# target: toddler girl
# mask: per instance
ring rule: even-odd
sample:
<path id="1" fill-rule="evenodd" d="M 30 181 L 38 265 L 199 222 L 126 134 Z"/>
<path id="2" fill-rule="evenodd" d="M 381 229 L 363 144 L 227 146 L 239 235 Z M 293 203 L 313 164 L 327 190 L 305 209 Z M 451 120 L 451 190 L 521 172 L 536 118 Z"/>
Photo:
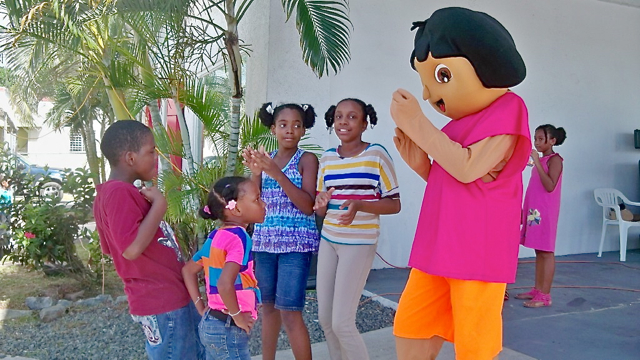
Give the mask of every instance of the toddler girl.
<path id="1" fill-rule="evenodd" d="M 265 205 L 260 196 L 259 188 L 250 179 L 242 177 L 226 177 L 217 181 L 209 193 L 207 204 L 200 211 L 200 216 L 206 219 L 222 220 L 222 226 L 210 233 L 203 246 L 184 267 L 182 271 L 186 287 L 198 311 L 203 317 L 198 328 L 200 340 L 205 348 L 207 360 L 222 359 L 250 360 L 249 333 L 257 318 L 257 307 L 260 297 L 253 269 L 253 261 L 251 253 L 252 241 L 245 229 L 249 224 L 263 222 L 265 215 Z M 204 269 L 207 297 L 203 299 L 200 294 L 197 274 Z"/>

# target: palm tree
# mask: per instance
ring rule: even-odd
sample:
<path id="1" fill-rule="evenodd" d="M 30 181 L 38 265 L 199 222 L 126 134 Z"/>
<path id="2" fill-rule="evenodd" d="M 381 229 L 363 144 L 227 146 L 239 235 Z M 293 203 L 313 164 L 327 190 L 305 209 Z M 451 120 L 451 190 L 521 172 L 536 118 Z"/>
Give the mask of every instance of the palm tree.
<path id="1" fill-rule="evenodd" d="M 7 14 L 9 25 L 3 29 L 2 44 L 9 68 L 19 68 L 19 62 L 32 69 L 31 73 L 54 72 L 71 78 L 80 73 L 97 77 L 108 97 L 115 119 L 132 119 L 137 111 L 129 105 L 140 101 L 129 98 L 148 91 L 158 97 L 146 96 L 148 103 L 161 98 L 171 98 L 180 106 L 180 94 L 191 91 L 185 86 L 192 75 L 213 67 L 218 59 L 225 62 L 232 88 L 229 149 L 227 173 L 232 172 L 236 163 L 240 116 L 240 106 L 243 95 L 240 79 L 242 75 L 241 41 L 238 36 L 238 26 L 254 0 L 167 0 L 160 2 L 136 0 L 80 0 L 64 0 L 45 2 L 30 0 L 6 0 L 0 4 L 0 10 Z M 349 26 L 347 0 L 281 0 L 288 20 L 296 13 L 296 25 L 300 35 L 304 61 L 321 77 L 331 71 L 336 72 L 349 60 Z M 182 113 L 177 112 L 183 132 L 183 147 L 189 148 L 188 134 Z M 22 84 L 33 84 L 33 79 L 17 70 L 17 77 Z M 188 172 L 191 168 L 192 151 L 185 151 Z M 220 14 L 225 18 L 223 25 L 216 21 Z M 153 121 L 159 123 L 157 113 L 152 111 Z"/>
<path id="2" fill-rule="evenodd" d="M 131 0 L 118 1 L 118 8 L 136 15 L 153 13 L 156 18 L 171 19 L 164 23 L 171 25 L 162 28 L 164 36 L 144 36 L 145 39 L 151 39 L 161 51 L 150 51 L 151 56 L 156 64 L 175 64 L 166 60 L 166 54 L 177 53 L 183 64 L 189 64 L 189 69 L 196 73 L 209 72 L 223 61 L 227 72 L 231 90 L 228 149 L 226 174 L 230 175 L 236 170 L 243 92 L 241 81 L 242 77 L 242 52 L 246 50 L 239 37 L 238 26 L 255 0 L 181 0 L 166 1 L 161 3 Z M 348 0 L 281 0 L 288 21 L 295 13 L 304 62 L 320 77 L 332 72 L 337 73 L 350 58 L 349 47 L 349 29 L 351 25 L 348 16 Z M 166 71 L 173 80 L 180 80 L 175 71 Z M 145 28 L 145 24 L 139 21 L 132 27 L 138 30 Z M 217 20 L 224 17 L 224 24 Z M 183 49 L 191 49 L 187 55 Z M 145 31 L 139 33 L 154 33 Z"/>
<path id="3" fill-rule="evenodd" d="M 107 127 L 113 122 L 106 93 L 100 89 L 88 88 L 82 84 L 59 84 L 53 96 L 55 100 L 54 105 L 47 115 L 45 121 L 57 130 L 67 126 L 72 130 L 81 133 L 89 167 L 94 183 L 99 184 L 106 181 L 106 173 L 104 157 L 98 156 L 96 139 L 93 124 L 96 122 L 100 124 L 100 130 L 99 134 L 103 134 Z"/>
<path id="4" fill-rule="evenodd" d="M 295 10 L 296 16 L 296 26 L 300 35 L 300 42 L 305 63 L 320 77 L 332 71 L 337 73 L 350 58 L 349 49 L 349 28 L 350 22 L 347 15 L 348 8 L 346 0 L 326 1 L 282 0 L 282 5 L 288 21 Z M 225 0 L 223 12 L 227 23 L 227 27 L 223 38 L 226 50 L 227 67 L 233 87 L 230 128 L 231 129 L 226 174 L 231 175 L 234 171 L 234 165 L 237 161 L 239 128 L 240 106 L 243 95 L 241 85 L 241 57 L 237 27 L 253 0 L 245 0 L 239 4 L 234 0 Z"/>
<path id="5" fill-rule="evenodd" d="M 95 119 L 101 123 L 100 135 L 114 119 L 131 119 L 130 113 L 126 108 L 122 89 L 131 83 L 132 66 L 116 56 L 110 48 L 123 41 L 123 37 L 113 36 L 124 23 L 118 19 L 113 10 L 108 4 L 91 6 L 91 2 L 58 1 L 49 3 L 34 1 L 5 1 L 0 4 L 0 8 L 6 13 L 9 24 L 3 28 L 0 42 L 7 66 L 12 70 L 16 81 L 11 89 L 12 99 L 24 121 L 28 124 L 40 100 L 45 96 L 54 98 L 54 107 L 45 120 L 56 130 L 66 126 L 81 133 L 85 146 L 88 163 L 96 184 L 105 180 L 104 162 L 98 158 L 94 126 Z"/>
<path id="6" fill-rule="evenodd" d="M 70 95 L 93 94 L 96 89 L 106 94 L 114 120 L 133 119 L 145 105 L 155 104 L 158 99 L 173 99 L 177 108 L 189 107 L 203 123 L 206 131 L 225 159 L 210 166 L 194 166 L 189 136 L 182 112 L 178 110 L 182 138 L 178 145 L 161 126 L 155 126 L 158 146 L 164 154 L 177 153 L 185 159 L 187 176 L 178 176 L 172 171 L 164 171 L 160 178 L 170 204 L 167 214 L 178 226 L 178 232 L 187 244 L 194 244 L 195 234 L 199 234 L 198 222 L 194 220 L 192 228 L 180 229 L 190 226 L 195 207 L 200 203 L 212 178 L 243 171 L 237 160 L 238 143 L 264 144 L 274 147 L 275 141 L 256 120 L 241 116 L 242 88 L 242 52 L 246 50 L 238 36 L 238 26 L 254 0 L 170 0 L 160 1 L 124 0 L 61 0 L 49 2 L 30 0 L 6 0 L 0 3 L 0 10 L 8 15 L 9 25 L 3 29 L 0 45 L 7 55 L 7 64 L 31 93 L 30 99 L 37 99 L 37 78 L 45 74 L 62 82 L 67 87 L 83 83 L 84 79 L 96 79 L 86 84 L 86 92 L 76 90 Z M 349 27 L 347 0 L 281 0 L 288 20 L 295 13 L 304 60 L 319 77 L 338 71 L 349 59 Z M 220 116 L 218 109 L 225 99 L 195 75 L 210 71 L 224 63 L 231 87 L 230 119 Z M 162 124 L 157 112 L 151 111 L 154 124 Z M 224 19 L 223 23 L 217 22 L 220 14 Z"/>

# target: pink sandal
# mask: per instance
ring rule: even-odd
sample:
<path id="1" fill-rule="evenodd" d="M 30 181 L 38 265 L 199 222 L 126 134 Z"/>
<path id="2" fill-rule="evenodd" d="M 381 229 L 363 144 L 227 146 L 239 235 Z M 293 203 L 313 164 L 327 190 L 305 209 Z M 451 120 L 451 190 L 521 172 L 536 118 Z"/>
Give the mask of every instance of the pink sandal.
<path id="1" fill-rule="evenodd" d="M 532 308 L 547 307 L 552 305 L 552 302 L 550 294 L 545 294 L 541 292 L 538 292 L 534 297 L 534 298 L 529 301 L 528 301 L 523 304 L 525 307 Z"/>
<path id="2" fill-rule="evenodd" d="M 516 300 L 517 299 L 524 300 L 530 300 L 534 298 L 540 291 L 534 287 L 528 292 L 522 293 L 520 293 L 515 295 Z"/>

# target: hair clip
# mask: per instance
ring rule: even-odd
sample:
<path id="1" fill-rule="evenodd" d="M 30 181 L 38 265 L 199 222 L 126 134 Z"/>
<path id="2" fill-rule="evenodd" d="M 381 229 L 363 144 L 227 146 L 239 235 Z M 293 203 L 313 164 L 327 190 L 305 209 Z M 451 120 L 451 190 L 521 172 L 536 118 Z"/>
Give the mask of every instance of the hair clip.
<path id="1" fill-rule="evenodd" d="M 230 200 L 225 207 L 225 208 L 230 210 L 234 210 L 236 207 L 237 202 L 234 200 Z"/>
<path id="2" fill-rule="evenodd" d="M 303 111 L 308 111 L 306 110 L 310 107 L 309 106 L 308 104 L 303 104 L 302 107 Z"/>
<path id="3" fill-rule="evenodd" d="M 210 209 L 209 208 L 207 204 L 203 209 L 203 212 L 207 214 L 211 215 Z"/>
<path id="4" fill-rule="evenodd" d="M 273 115 L 274 111 L 274 107 L 273 109 L 271 102 L 267 107 L 266 110 L 269 114 Z"/>
<path id="5" fill-rule="evenodd" d="M 375 125 L 376 124 L 370 124 L 370 128 L 373 129 L 374 129 Z"/>

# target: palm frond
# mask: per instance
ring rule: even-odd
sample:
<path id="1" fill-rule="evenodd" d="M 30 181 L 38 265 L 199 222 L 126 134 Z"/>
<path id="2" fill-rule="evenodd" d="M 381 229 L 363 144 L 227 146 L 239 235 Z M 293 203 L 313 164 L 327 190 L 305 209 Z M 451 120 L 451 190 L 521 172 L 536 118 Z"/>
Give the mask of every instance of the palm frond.
<path id="1" fill-rule="evenodd" d="M 337 73 L 350 60 L 349 39 L 351 23 L 348 17 L 348 0 L 282 0 L 282 5 L 288 20 L 292 15 L 295 8 L 296 14 L 296 27 L 300 35 L 300 42 L 303 54 L 303 60 L 320 78 L 331 71 Z"/>
<path id="2" fill-rule="evenodd" d="M 320 157 L 325 150 L 324 148 L 317 144 L 311 143 L 311 138 L 309 134 L 308 133 L 303 136 L 299 145 L 300 148 L 306 151 L 313 153 L 317 156 Z"/>
<path id="3" fill-rule="evenodd" d="M 249 8 L 252 4 L 254 0 L 243 0 L 238 9 L 236 17 L 237 17 L 238 21 L 241 21 L 244 16 Z"/>
<path id="4" fill-rule="evenodd" d="M 157 12 L 164 13 L 187 12 L 194 2 L 191 0 L 165 0 L 161 1 L 151 0 L 119 0 L 117 3 L 117 9 L 121 12 L 130 12 L 134 13 L 143 12 Z"/>
<path id="5" fill-rule="evenodd" d="M 163 127 L 158 128 L 154 128 L 152 130 L 158 151 L 165 156 L 173 155 L 176 156 L 183 157 L 183 152 L 182 141 L 180 135 L 176 132 L 170 129 L 169 130 Z"/>
<path id="6" fill-rule="evenodd" d="M 241 119 L 240 138 L 240 150 L 250 146 L 255 149 L 263 146 L 267 152 L 272 152 L 278 148 L 277 138 L 271 133 L 270 129 L 262 124 L 255 114 L 252 118 L 244 114 Z"/>
<path id="7" fill-rule="evenodd" d="M 183 90 L 179 94 L 180 102 L 189 108 L 200 120 L 203 124 L 204 131 L 204 135 L 211 140 L 214 144 L 218 144 L 222 141 L 227 138 L 228 134 L 226 129 L 227 121 L 221 110 L 225 107 L 227 100 L 222 94 L 211 87 L 202 79 L 195 79 L 192 77 L 186 80 Z"/>

